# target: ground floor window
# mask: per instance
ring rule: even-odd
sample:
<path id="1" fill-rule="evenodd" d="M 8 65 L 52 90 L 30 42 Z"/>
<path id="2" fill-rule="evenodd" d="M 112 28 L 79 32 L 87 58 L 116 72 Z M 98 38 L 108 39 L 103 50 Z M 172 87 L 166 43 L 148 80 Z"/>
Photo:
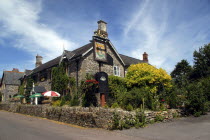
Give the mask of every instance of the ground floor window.
<path id="1" fill-rule="evenodd" d="M 114 66 L 113 68 L 113 72 L 115 76 L 120 76 L 120 67 L 118 66 Z"/>

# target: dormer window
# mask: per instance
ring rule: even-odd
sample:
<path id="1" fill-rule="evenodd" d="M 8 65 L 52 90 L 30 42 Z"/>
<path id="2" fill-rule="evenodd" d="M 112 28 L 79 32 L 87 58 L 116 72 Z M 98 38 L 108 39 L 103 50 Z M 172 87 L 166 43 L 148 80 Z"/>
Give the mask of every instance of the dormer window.
<path id="1" fill-rule="evenodd" d="M 114 76 L 120 76 L 120 67 L 118 66 L 114 66 L 113 69 Z"/>

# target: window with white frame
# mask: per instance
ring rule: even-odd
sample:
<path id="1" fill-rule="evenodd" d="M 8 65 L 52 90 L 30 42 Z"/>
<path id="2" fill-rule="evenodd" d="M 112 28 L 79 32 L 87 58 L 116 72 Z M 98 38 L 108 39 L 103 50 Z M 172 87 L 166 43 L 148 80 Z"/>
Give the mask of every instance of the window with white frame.
<path id="1" fill-rule="evenodd" d="M 114 66 L 113 69 L 114 75 L 116 76 L 120 76 L 120 67 L 118 66 Z"/>

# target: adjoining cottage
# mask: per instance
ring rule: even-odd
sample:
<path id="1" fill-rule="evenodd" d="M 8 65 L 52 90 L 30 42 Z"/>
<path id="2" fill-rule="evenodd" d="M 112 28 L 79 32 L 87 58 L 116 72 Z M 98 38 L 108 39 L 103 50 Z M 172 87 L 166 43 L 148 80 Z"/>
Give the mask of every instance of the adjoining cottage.
<path id="1" fill-rule="evenodd" d="M 9 102 L 9 101 L 14 95 L 18 93 L 18 90 L 21 83 L 20 79 L 24 74 L 24 72 L 19 72 L 19 70 L 15 68 L 14 67 L 12 71 L 3 71 L 3 75 L 0 82 L 0 91 L 2 94 L 2 101 L 5 102 Z"/>
<path id="2" fill-rule="evenodd" d="M 77 86 L 81 80 L 85 78 L 86 74 L 90 74 L 94 75 L 96 73 L 100 71 L 104 71 L 109 75 L 113 75 L 123 77 L 125 77 L 127 69 L 131 64 L 144 63 L 148 63 L 148 54 L 146 53 L 143 54 L 143 60 L 138 59 L 134 58 L 118 53 L 114 46 L 108 38 L 107 27 L 107 23 L 101 20 L 98 23 L 98 29 L 95 31 L 91 41 L 87 44 L 79 48 L 72 51 L 64 50 L 62 55 L 46 63 L 42 64 L 42 56 L 37 55 L 36 58 L 36 65 L 35 63 L 36 68 L 32 70 L 30 75 L 34 80 L 36 85 L 42 86 L 46 88 L 47 90 L 51 90 L 52 68 L 57 66 L 63 61 L 67 62 L 68 66 L 66 68 L 66 72 L 69 77 L 74 77 L 76 80 Z"/>

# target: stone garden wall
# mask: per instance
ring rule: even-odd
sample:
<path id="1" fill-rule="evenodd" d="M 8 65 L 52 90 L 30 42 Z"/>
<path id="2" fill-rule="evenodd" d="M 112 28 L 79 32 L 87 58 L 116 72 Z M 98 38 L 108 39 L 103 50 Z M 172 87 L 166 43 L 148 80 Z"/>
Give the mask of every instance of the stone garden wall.
<path id="1" fill-rule="evenodd" d="M 120 109 L 108 109 L 99 107 L 95 108 L 75 107 L 55 107 L 43 105 L 36 105 L 38 106 L 32 105 L 10 104 L 0 104 L 0 110 L 4 110 L 16 113 L 26 114 L 28 115 L 41 117 L 57 121 L 73 124 L 85 127 L 99 128 L 108 129 L 112 129 L 114 123 L 117 124 L 113 121 L 116 119 L 116 113 L 119 118 L 118 119 L 122 122 L 129 119 L 129 120 L 133 120 L 135 121 L 137 117 L 137 113 L 142 113 L 140 112 L 134 112 L 124 111 Z M 157 115 L 159 119 L 160 117 L 165 121 L 169 120 L 175 117 L 181 116 L 182 112 L 180 110 L 172 109 L 171 110 L 158 112 L 150 111 L 145 111 L 146 121 L 149 122 L 155 120 L 157 117 Z"/>

